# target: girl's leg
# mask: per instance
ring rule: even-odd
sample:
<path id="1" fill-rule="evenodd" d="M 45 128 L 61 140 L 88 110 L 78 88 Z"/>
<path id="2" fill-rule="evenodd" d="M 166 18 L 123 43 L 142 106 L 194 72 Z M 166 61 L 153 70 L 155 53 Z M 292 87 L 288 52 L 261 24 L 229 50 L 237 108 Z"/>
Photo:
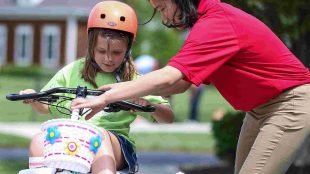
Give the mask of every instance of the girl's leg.
<path id="1" fill-rule="evenodd" d="M 253 117 L 250 113 L 246 113 L 241 130 L 238 141 L 237 149 L 236 153 L 235 166 L 235 174 L 238 174 L 251 149 L 252 145 L 253 145 L 258 133 L 259 128 L 259 124 L 257 119 Z"/>
<path id="2" fill-rule="evenodd" d="M 119 141 L 117 137 L 112 133 L 108 131 L 111 141 L 112 147 L 113 147 L 113 151 L 116 163 L 116 169 L 119 170 L 123 169 L 125 166 L 125 159 L 123 153 L 121 149 L 121 146 Z"/>
<path id="3" fill-rule="evenodd" d="M 120 169 L 124 164 L 124 159 L 118 139 L 113 134 L 106 130 L 103 130 L 104 137 L 102 137 L 102 142 L 101 146 L 98 151 L 92 165 L 92 173 L 95 174 L 112 174 L 116 173 L 116 169 Z"/>
<path id="4" fill-rule="evenodd" d="M 42 157 L 44 156 L 43 151 L 44 136 L 44 132 L 41 132 L 37 134 L 32 138 L 29 149 L 29 157 Z"/>

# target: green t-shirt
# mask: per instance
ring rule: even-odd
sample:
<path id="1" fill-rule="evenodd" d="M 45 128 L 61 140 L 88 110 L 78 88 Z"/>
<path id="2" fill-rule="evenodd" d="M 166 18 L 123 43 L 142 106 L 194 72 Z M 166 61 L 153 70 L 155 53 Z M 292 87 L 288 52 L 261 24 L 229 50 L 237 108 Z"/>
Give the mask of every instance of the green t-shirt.
<path id="1" fill-rule="evenodd" d="M 126 111 L 124 111 L 109 113 L 103 111 L 98 113 L 93 117 L 89 120 L 86 121 L 100 127 L 101 127 L 114 132 L 124 137 L 128 140 L 134 145 L 134 141 L 129 137 L 130 125 L 135 119 L 139 115 L 143 116 L 150 120 L 154 121 L 153 117 L 148 113 L 137 112 L 133 113 Z M 85 81 L 81 76 L 81 71 L 83 67 L 85 61 L 84 57 L 67 65 L 55 74 L 55 76 L 43 87 L 41 91 L 44 91 L 53 88 L 59 87 L 76 88 L 77 86 L 86 87 L 89 89 L 95 89 L 90 83 Z M 98 86 L 101 86 L 107 84 L 116 83 L 115 77 L 113 73 L 97 73 L 95 80 Z M 158 96 L 147 96 L 143 98 L 152 103 L 165 104 L 169 105 L 168 101 Z M 51 115 L 59 117 L 69 117 L 64 115 L 57 111 L 56 107 L 50 105 L 50 111 Z M 70 100 L 59 103 L 59 106 L 70 108 L 71 101 Z M 72 97 L 76 97 L 72 94 L 64 94 L 65 96 Z M 85 115 L 80 119 L 84 120 Z"/>

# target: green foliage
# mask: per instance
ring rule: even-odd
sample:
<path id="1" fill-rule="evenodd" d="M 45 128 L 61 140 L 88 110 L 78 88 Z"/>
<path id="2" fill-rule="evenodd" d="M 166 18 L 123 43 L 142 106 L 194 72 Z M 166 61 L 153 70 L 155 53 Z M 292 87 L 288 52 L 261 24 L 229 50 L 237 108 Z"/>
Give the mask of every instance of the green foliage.
<path id="1" fill-rule="evenodd" d="M 216 153 L 219 157 L 233 161 L 235 158 L 236 149 L 239 135 L 243 121 L 245 114 L 241 112 L 228 112 L 228 113 L 224 115 L 222 119 L 218 120 L 212 120 L 212 126 L 215 142 L 215 147 Z"/>
<path id="2" fill-rule="evenodd" d="M 269 26 L 275 31 L 278 35 L 283 36 L 287 34 L 297 33 L 297 36 L 300 37 L 306 32 L 310 32 L 310 1 L 306 0 L 298 0 L 300 1 L 292 0 L 286 0 L 285 2 L 281 1 L 273 0 L 249 0 L 245 1 L 231 0 L 224 0 L 224 1 L 234 5 L 254 15 L 265 22 Z"/>
<path id="3" fill-rule="evenodd" d="M 166 64 L 171 57 L 177 53 L 181 46 L 183 42 L 182 43 L 181 33 L 177 31 L 172 29 L 168 29 L 162 25 L 161 20 L 159 15 L 157 14 L 151 22 L 147 24 L 143 25 L 139 25 L 139 29 L 137 35 L 136 41 L 133 47 L 133 56 L 134 58 L 142 54 L 149 54 L 153 56 L 159 60 L 161 64 Z M 154 11 L 150 4 L 146 2 L 141 3 L 141 0 L 127 0 L 126 2 L 135 8 L 138 18 L 139 23 L 142 24 L 148 21 L 151 17 Z"/>
<path id="4" fill-rule="evenodd" d="M 7 65 L 5 66 L 0 68 L 0 75 L 18 76 L 27 77 L 38 77 L 47 76 L 51 76 L 56 73 L 57 70 L 53 69 L 48 69 L 37 66 L 25 67 L 20 67 L 11 65 Z"/>

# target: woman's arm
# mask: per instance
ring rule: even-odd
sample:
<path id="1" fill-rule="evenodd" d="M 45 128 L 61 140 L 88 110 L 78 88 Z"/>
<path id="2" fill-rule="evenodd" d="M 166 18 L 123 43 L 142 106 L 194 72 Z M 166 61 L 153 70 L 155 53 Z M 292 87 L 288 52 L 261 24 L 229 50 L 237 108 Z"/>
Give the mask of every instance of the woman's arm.
<path id="1" fill-rule="evenodd" d="M 138 78 L 136 80 L 113 84 L 100 87 L 100 90 L 107 91 L 103 95 L 99 96 L 105 103 L 110 103 L 122 100 L 139 97 L 156 94 L 161 96 L 173 94 L 175 91 L 171 90 L 169 94 L 169 89 L 173 89 L 175 84 L 176 84 L 183 78 L 183 74 L 179 70 L 175 68 L 170 66 L 166 66 L 166 67 L 152 72 Z"/>
<path id="2" fill-rule="evenodd" d="M 167 95 L 167 89 L 172 87 L 183 78 L 183 74 L 179 70 L 171 66 L 167 66 L 163 68 L 152 72 L 138 78 L 136 80 L 119 83 L 102 86 L 100 89 L 107 92 L 99 96 L 89 99 L 77 99 L 73 101 L 71 105 L 72 109 L 83 108 L 91 108 L 92 112 L 89 115 L 89 117 L 93 116 L 94 114 L 98 112 L 104 107 L 108 104 L 113 102 L 135 98 L 136 98 L 153 94 L 160 95 Z"/>
<path id="3" fill-rule="evenodd" d="M 176 84 L 173 85 L 168 88 L 166 88 L 160 91 L 160 93 L 156 93 L 156 92 L 151 95 L 166 96 L 167 96 L 171 95 L 185 92 L 191 85 L 192 84 L 188 82 L 183 80 L 179 80 Z"/>

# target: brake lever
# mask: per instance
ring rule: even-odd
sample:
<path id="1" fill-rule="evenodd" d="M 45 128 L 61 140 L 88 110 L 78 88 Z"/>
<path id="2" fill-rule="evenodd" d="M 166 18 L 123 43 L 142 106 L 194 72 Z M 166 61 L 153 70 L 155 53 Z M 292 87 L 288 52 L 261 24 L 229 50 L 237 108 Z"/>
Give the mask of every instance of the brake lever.
<path id="1" fill-rule="evenodd" d="M 131 108 L 124 107 L 116 103 L 110 103 L 112 104 L 108 104 L 103 110 L 106 112 L 118 112 L 123 110 L 124 111 L 129 111 L 130 109 Z"/>
<path id="2" fill-rule="evenodd" d="M 57 102 L 61 97 L 62 96 L 54 95 L 48 95 L 50 96 L 42 97 L 41 97 L 37 99 L 34 100 L 38 101 L 44 101 L 50 103 Z"/>

